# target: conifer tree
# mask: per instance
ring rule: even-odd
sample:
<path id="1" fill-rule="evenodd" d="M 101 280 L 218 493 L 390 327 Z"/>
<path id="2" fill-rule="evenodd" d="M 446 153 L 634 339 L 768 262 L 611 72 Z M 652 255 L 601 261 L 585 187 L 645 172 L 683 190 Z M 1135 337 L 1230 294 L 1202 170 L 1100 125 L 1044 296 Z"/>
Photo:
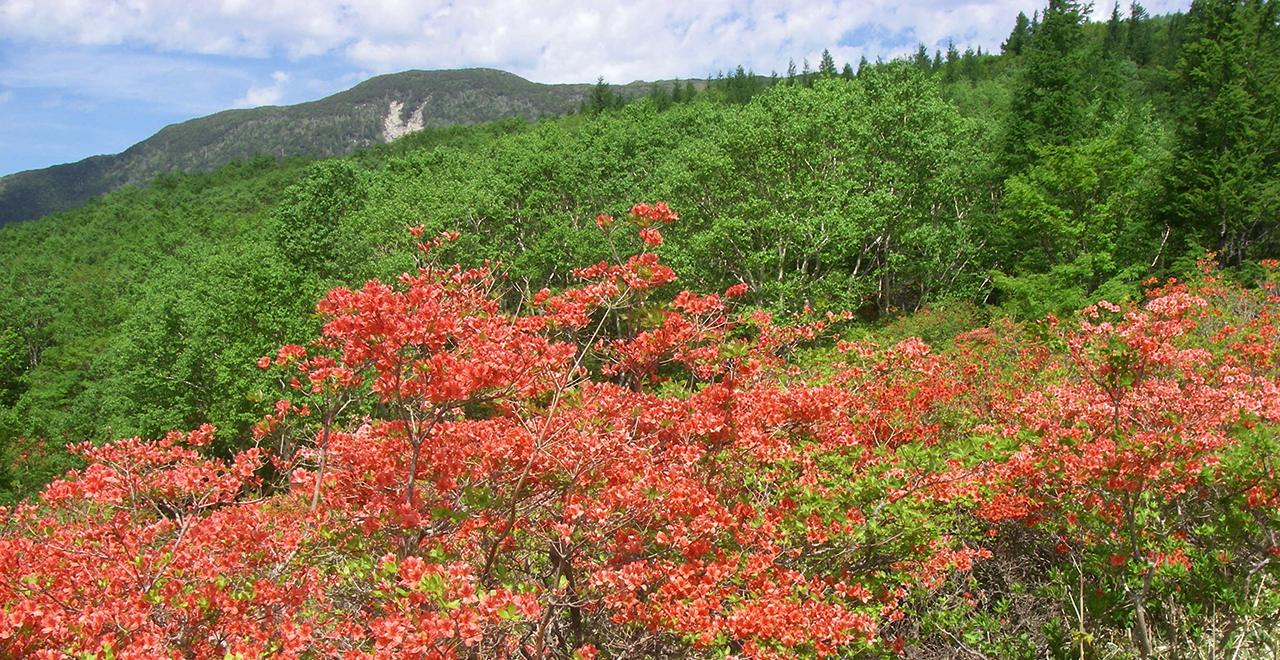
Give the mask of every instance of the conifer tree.
<path id="1" fill-rule="evenodd" d="M 1023 46 L 1026 65 L 1015 85 L 1007 125 L 1005 154 L 1007 166 L 1016 172 L 1032 160 L 1033 145 L 1066 145 L 1074 141 L 1082 129 L 1087 105 L 1084 71 L 1079 50 L 1083 37 L 1084 10 L 1081 4 L 1072 0 L 1050 0 L 1032 39 Z"/>
<path id="2" fill-rule="evenodd" d="M 1187 15 L 1186 37 L 1175 82 L 1178 107 L 1175 154 L 1166 187 L 1167 212 L 1171 223 L 1198 238 L 1202 246 L 1218 250 L 1221 262 L 1234 265 L 1251 256 L 1273 256 L 1278 242 L 1277 229 L 1280 207 L 1280 139 L 1275 128 L 1280 112 L 1280 29 L 1276 23 L 1279 3 L 1256 0 L 1196 0 Z"/>
<path id="3" fill-rule="evenodd" d="M 912 64 L 918 68 L 926 72 L 931 72 L 931 63 L 925 46 L 922 42 L 918 44 L 918 48 L 912 60 Z"/>
<path id="4" fill-rule="evenodd" d="M 592 114 L 597 114 L 605 110 L 612 109 L 621 105 L 619 102 L 621 98 L 616 98 L 609 85 L 605 80 L 603 76 L 599 76 L 596 83 L 593 87 L 587 102 L 586 111 Z"/>
<path id="5" fill-rule="evenodd" d="M 1127 21 L 1126 37 L 1127 41 L 1126 50 L 1129 57 L 1140 66 L 1144 66 L 1149 63 L 1153 47 L 1148 13 L 1141 4 L 1135 2 L 1130 5 L 1129 17 Z"/>
<path id="6" fill-rule="evenodd" d="M 733 103 L 745 104 L 762 89 L 761 85 L 753 71 L 745 71 L 740 64 L 731 75 L 724 81 L 727 100 Z"/>
<path id="7" fill-rule="evenodd" d="M 661 86 L 656 82 L 652 84 L 648 95 L 656 110 L 660 112 L 664 111 L 672 105 L 673 101 L 670 94 L 664 86 Z"/>
<path id="8" fill-rule="evenodd" d="M 1021 55 L 1026 40 L 1030 31 L 1030 21 L 1023 12 L 1019 12 L 1015 22 L 1015 26 L 1009 37 L 1001 46 L 1002 53 L 1009 54 L 1016 56 Z"/>
<path id="9" fill-rule="evenodd" d="M 959 68 L 961 56 L 958 49 L 953 42 L 949 41 L 946 55 L 945 66 L 943 77 L 943 81 L 947 83 L 954 82 L 959 75 Z"/>
<path id="10" fill-rule="evenodd" d="M 1121 59 L 1126 56 L 1127 34 L 1127 23 L 1121 18 L 1118 1 L 1113 6 L 1113 11 L 1106 25 L 1102 49 L 1103 57 L 1107 59 Z"/>
<path id="11" fill-rule="evenodd" d="M 979 72 L 978 54 L 971 48 L 967 48 L 961 58 L 961 75 L 965 78 L 971 81 L 978 80 Z"/>
<path id="12" fill-rule="evenodd" d="M 821 56 L 819 67 L 819 75 L 822 77 L 833 77 L 837 75 L 837 69 L 833 58 L 828 49 L 824 49 Z"/>

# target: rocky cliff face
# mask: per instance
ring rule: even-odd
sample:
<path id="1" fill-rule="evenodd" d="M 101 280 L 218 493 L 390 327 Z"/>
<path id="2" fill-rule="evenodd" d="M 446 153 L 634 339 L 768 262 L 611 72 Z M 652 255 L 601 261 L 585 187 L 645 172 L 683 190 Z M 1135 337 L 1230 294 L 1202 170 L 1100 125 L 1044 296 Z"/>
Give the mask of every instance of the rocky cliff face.
<path id="1" fill-rule="evenodd" d="M 410 112 L 406 120 L 404 116 L 404 104 L 397 101 L 391 101 L 386 115 L 383 120 L 383 128 L 382 137 L 384 142 L 391 142 L 410 133 L 420 130 L 424 127 L 424 121 L 423 112 L 426 108 L 426 102 L 418 106 L 416 110 Z"/>

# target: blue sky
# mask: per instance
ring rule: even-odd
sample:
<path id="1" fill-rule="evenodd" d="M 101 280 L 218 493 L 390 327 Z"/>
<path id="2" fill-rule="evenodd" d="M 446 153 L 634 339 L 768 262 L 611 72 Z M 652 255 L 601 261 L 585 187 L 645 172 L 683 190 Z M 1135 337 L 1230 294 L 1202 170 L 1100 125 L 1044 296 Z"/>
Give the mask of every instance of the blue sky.
<path id="1" fill-rule="evenodd" d="M 231 108 L 289 104 L 313 100 L 347 88 L 371 76 L 410 69 L 499 68 L 541 83 L 590 82 L 603 75 L 609 82 L 700 77 L 740 65 L 760 73 L 785 72 L 789 58 L 816 66 L 822 50 L 829 47 L 838 64 L 905 54 L 923 42 L 933 51 L 954 40 L 958 46 L 998 50 L 1019 11 L 1029 14 L 1042 6 L 1040 0 L 900 0 L 893 1 L 665 0 L 608 3 L 573 0 L 197 0 L 0 0 L 0 175 L 74 161 L 97 154 L 120 152 L 166 125 Z M 1142 4 L 1153 14 L 1187 9 L 1190 0 L 1150 0 Z M 1095 10 L 1099 21 L 1112 7 L 1108 2 Z"/>

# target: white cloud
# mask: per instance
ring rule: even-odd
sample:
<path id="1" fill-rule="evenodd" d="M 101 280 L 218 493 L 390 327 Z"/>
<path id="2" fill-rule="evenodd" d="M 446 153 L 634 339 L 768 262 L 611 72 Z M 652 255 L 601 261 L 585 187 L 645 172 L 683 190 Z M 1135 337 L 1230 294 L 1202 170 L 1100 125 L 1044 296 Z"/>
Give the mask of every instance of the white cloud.
<path id="1" fill-rule="evenodd" d="M 0 104 L 5 103 L 13 99 L 14 95 L 13 90 L 6 90 L 0 93 Z"/>
<path id="2" fill-rule="evenodd" d="M 285 87 L 291 80 L 291 76 L 283 71 L 275 71 L 271 76 L 273 83 L 268 86 L 250 86 L 246 94 L 232 103 L 233 108 L 246 108 L 278 104 L 285 94 Z"/>
<path id="3" fill-rule="evenodd" d="M 907 53 L 921 40 L 932 50 L 952 39 L 959 45 L 995 50 L 1010 30 L 1016 13 L 1037 11 L 1044 3 L 1033 0 L 713 0 L 628 0 L 613 3 L 561 0 L 191 0 L 6 0 L 0 7 L 0 39 L 56 45 L 148 47 L 163 53 L 252 57 L 284 56 L 294 61 L 325 54 L 345 58 L 346 65 L 379 73 L 414 68 L 492 67 L 505 69 L 541 82 L 585 82 L 602 74 L 612 81 L 698 75 L 740 63 L 761 73 L 785 68 L 788 57 L 815 65 L 822 48 L 830 48 L 838 63 Z M 1189 0 L 1152 0 L 1147 9 L 1155 14 L 1186 8 Z M 269 99 L 278 85 L 251 89 L 241 100 Z M 1094 13 L 1100 18 L 1111 10 L 1099 4 Z"/>

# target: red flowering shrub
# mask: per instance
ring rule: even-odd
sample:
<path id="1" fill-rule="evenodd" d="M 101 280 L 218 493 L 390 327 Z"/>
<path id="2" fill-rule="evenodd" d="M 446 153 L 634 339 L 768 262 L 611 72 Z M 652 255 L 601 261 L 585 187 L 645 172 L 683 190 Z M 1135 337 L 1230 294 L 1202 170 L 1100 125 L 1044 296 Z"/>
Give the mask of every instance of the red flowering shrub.
<path id="1" fill-rule="evenodd" d="M 1280 420 L 1280 385 L 1277 381 L 1275 299 L 1264 291 L 1246 291 L 1211 277 L 1198 287 L 1175 285 L 1155 290 L 1144 306 L 1101 303 L 1083 310 L 1078 328 L 1049 319 L 1063 351 L 1046 360 L 1035 356 L 1021 368 L 1041 377 L 996 401 L 983 432 L 1005 448 L 999 457 L 943 477 L 935 495 L 966 492 L 982 502 L 977 513 L 988 522 L 1012 521 L 1054 533 L 1058 551 L 1084 561 L 1073 570 L 1096 585 L 1096 608 L 1132 631 L 1138 653 L 1150 655 L 1161 630 L 1167 643 L 1179 618 L 1246 588 L 1259 597 L 1275 589 L 1250 576 L 1269 563 L 1267 553 L 1278 530 L 1273 426 Z M 1238 555 L 1234 566 L 1220 558 L 1223 547 Z M 1230 318 L 1243 309 L 1249 318 Z M 1250 429 L 1272 429 L 1260 436 Z"/>
<path id="2" fill-rule="evenodd" d="M 1280 494 L 1268 457 L 1256 457 L 1236 475 L 1221 472 L 1247 427 L 1273 423 L 1279 411 L 1273 332 L 1264 306 L 1231 332 L 1202 333 L 1217 308 L 1186 290 L 1166 290 L 1141 309 L 1100 305 L 1048 344 L 997 328 L 971 332 L 943 355 L 915 337 L 888 347 L 842 341 L 827 359 L 802 367 L 790 360 L 799 348 L 821 342 L 846 315 L 781 327 L 766 313 L 736 314 L 727 300 L 746 292 L 745 284 L 706 297 L 683 291 L 661 305 L 652 294 L 677 278 L 654 254 L 577 269 L 582 287 L 538 293 L 514 314 L 500 307 L 496 278 L 486 269 L 426 268 L 397 282 L 331 291 L 316 307 L 327 323 L 310 346 L 287 345 L 258 364 L 279 373 L 292 392 L 257 429 L 262 445 L 223 463 L 198 454 L 212 430 L 81 448 L 89 466 L 49 486 L 39 501 L 5 511 L 0 543 L 0 652 L 7 657 L 326 657 L 361 658 L 740 656 L 758 658 L 903 653 L 921 616 L 912 603 L 983 560 L 1010 522 L 1055 529 L 1057 554 L 1087 553 L 1099 574 L 1115 575 L 1140 615 L 1157 576 L 1194 568 L 1210 546 L 1182 511 L 1205 511 L 1228 498 L 1270 521 Z M 633 206 L 631 220 L 644 232 L 676 215 L 660 204 Z M 268 462 L 282 483 L 262 483 Z M 1238 537 L 1256 542 L 1259 522 Z"/>

